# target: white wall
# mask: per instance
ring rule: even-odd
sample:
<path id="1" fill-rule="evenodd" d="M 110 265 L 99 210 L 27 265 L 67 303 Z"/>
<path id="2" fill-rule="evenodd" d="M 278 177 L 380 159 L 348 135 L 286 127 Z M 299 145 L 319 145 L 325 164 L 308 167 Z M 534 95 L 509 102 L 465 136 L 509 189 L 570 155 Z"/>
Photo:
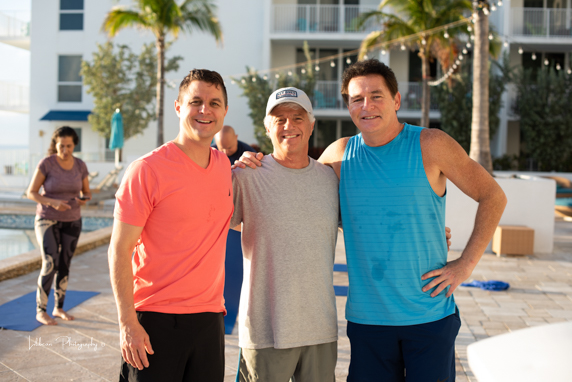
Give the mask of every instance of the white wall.
<path id="1" fill-rule="evenodd" d="M 59 31 L 59 1 L 32 0 L 30 119 L 30 153 L 39 159 L 29 165 L 33 168 L 47 149 L 50 137 L 54 129 L 65 124 L 83 128 L 82 150 L 99 150 L 104 153 L 104 139 L 91 131 L 87 122 L 38 121 L 50 110 L 92 110 L 93 100 L 83 88 L 82 103 L 57 103 L 58 55 L 65 54 L 82 55 L 84 60 L 91 61 L 97 43 L 103 44 L 108 37 L 99 31 L 105 15 L 117 2 L 111 0 L 85 1 L 84 31 Z M 220 0 L 218 4 L 218 15 L 222 26 L 224 42 L 217 46 L 212 36 L 198 32 L 188 35 L 182 33 L 167 53 L 168 57 L 178 55 L 183 56 L 179 71 L 167 74 L 167 80 L 176 84 L 176 89 L 167 88 L 165 96 L 165 112 L 164 127 L 165 141 L 174 139 L 178 132 L 178 119 L 174 111 L 173 103 L 177 96 L 179 82 L 192 68 L 205 68 L 219 72 L 225 80 L 229 98 L 229 111 L 224 122 L 233 126 L 243 141 L 255 143 L 253 129 L 246 100 L 238 86 L 230 84 L 230 76 L 238 76 L 244 73 L 246 65 L 262 69 L 262 24 L 263 0 Z M 154 149 L 156 141 L 156 122 L 151 122 L 143 134 L 125 141 L 124 158 L 136 158 Z M 138 53 L 142 44 L 154 41 L 153 34 L 132 29 L 125 29 L 112 40 L 120 44 L 128 44 L 134 52 Z M 132 6 L 132 1 L 122 0 L 118 4 Z M 39 137 L 39 130 L 44 131 L 44 137 Z"/>
<path id="2" fill-rule="evenodd" d="M 534 241 L 534 253 L 551 253 L 553 249 L 554 223 L 554 210 L 556 185 L 553 180 L 538 178 L 533 178 L 529 180 L 502 178 L 495 178 L 507 196 L 508 201 L 499 225 L 521 225 L 529 227 L 535 230 Z M 475 201 L 464 194 L 453 184 L 448 180 L 447 189 L 446 223 L 452 230 L 452 250 L 464 250 L 474 227 L 474 222 L 478 205 Z"/>

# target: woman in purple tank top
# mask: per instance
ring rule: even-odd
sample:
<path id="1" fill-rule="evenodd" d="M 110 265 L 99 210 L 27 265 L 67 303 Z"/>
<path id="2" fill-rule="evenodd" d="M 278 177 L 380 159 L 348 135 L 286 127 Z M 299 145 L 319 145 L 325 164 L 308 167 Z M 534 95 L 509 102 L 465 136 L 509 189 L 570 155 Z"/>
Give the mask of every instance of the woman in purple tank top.
<path id="1" fill-rule="evenodd" d="M 38 202 L 35 221 L 35 231 L 42 255 L 42 266 L 38 281 L 36 319 L 43 324 L 50 325 L 55 325 L 56 321 L 46 313 L 49 293 L 55 279 L 55 303 L 52 315 L 69 321 L 75 318 L 63 310 L 63 305 L 67 288 L 69 270 L 71 259 L 76 248 L 82 225 L 80 207 L 91 199 L 87 167 L 83 161 L 73 156 L 74 147 L 78 144 L 78 137 L 74 129 L 66 126 L 55 129 L 48 152 L 48 156 L 41 160 L 36 169 L 27 192 L 28 198 Z M 43 192 L 39 191 L 43 185 Z"/>

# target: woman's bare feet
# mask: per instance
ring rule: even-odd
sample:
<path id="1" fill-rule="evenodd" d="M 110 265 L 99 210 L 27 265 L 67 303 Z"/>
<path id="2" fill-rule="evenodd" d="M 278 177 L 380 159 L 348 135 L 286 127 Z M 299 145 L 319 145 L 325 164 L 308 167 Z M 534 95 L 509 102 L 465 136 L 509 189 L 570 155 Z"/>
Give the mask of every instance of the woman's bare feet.
<path id="1" fill-rule="evenodd" d="M 36 316 L 36 320 L 45 325 L 57 325 L 57 322 L 52 318 L 45 312 L 38 312 Z"/>
<path id="2" fill-rule="evenodd" d="M 62 309 L 56 308 L 55 307 L 52 313 L 54 317 L 58 317 L 61 318 L 67 321 L 76 319 L 75 318 L 75 317 L 69 314 Z"/>

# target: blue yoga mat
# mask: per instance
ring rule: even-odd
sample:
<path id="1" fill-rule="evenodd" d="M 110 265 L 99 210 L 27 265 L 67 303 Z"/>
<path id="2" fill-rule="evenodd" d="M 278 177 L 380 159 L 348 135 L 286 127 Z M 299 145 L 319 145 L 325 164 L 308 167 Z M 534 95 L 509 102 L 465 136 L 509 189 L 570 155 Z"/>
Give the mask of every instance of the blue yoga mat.
<path id="1" fill-rule="evenodd" d="M 334 285 L 334 289 L 336 297 L 337 296 L 347 296 L 348 294 L 348 286 L 338 286 Z"/>
<path id="2" fill-rule="evenodd" d="M 348 272 L 347 264 L 341 264 L 335 263 L 337 264 L 334 264 L 333 270 L 337 272 Z"/>
<path id="3" fill-rule="evenodd" d="M 36 315 L 36 292 L 30 292 L 30 293 L 8 302 L 0 306 L 0 327 L 6 329 L 24 331 L 32 331 L 42 325 L 35 319 Z M 64 310 L 69 310 L 80 304 L 90 298 L 101 292 L 79 291 L 72 291 L 70 290 L 66 292 L 64 304 Z M 51 291 L 47 307 L 48 315 L 53 311 L 54 305 L 53 291 Z"/>
<path id="4" fill-rule="evenodd" d="M 227 238 L 225 269 L 225 280 L 224 295 L 227 314 L 224 318 L 225 330 L 225 334 L 231 334 L 235 325 L 239 307 L 239 303 L 243 276 L 243 258 L 241 246 L 241 233 L 230 229 Z"/>

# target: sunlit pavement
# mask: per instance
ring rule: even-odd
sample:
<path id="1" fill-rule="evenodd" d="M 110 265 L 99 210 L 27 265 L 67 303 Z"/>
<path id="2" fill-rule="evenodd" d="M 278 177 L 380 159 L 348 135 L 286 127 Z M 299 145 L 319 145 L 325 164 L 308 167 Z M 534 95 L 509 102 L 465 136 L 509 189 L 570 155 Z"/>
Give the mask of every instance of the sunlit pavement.
<path id="1" fill-rule="evenodd" d="M 73 321 L 65 322 L 58 320 L 58 326 L 43 326 L 31 332 L 22 332 L 7 330 L 0 330 L 0 381 L 117 381 L 121 355 L 118 342 L 117 312 L 110 285 L 107 261 L 107 246 L 102 246 L 74 258 L 70 273 L 69 290 L 97 291 L 101 293 L 69 311 L 77 318 Z M 480 280 L 501 280 L 511 283 L 511 289 L 503 292 L 489 292 L 478 289 L 461 287 L 454 294 L 461 313 L 462 325 L 456 344 L 457 360 L 457 381 L 475 381 L 468 365 L 465 348 L 472 342 L 511 331 L 532 326 L 572 320 L 572 222 L 560 221 L 556 222 L 554 254 L 517 257 L 498 257 L 492 254 L 485 254 L 471 277 Z M 339 332 L 338 362 L 336 371 L 337 381 L 345 381 L 350 357 L 350 348 L 346 333 L 346 322 L 344 318 L 345 297 L 337 297 Z M 36 290 L 37 272 L 0 282 L 0 304 Z M 235 381 L 238 352 L 236 327 L 233 334 L 226 337 L 226 382 Z M 336 255 L 336 263 L 345 263 L 344 245 L 340 235 Z M 347 285 L 347 273 L 335 272 L 334 279 L 335 285 Z M 450 260 L 458 257 L 460 253 L 450 252 Z"/>

